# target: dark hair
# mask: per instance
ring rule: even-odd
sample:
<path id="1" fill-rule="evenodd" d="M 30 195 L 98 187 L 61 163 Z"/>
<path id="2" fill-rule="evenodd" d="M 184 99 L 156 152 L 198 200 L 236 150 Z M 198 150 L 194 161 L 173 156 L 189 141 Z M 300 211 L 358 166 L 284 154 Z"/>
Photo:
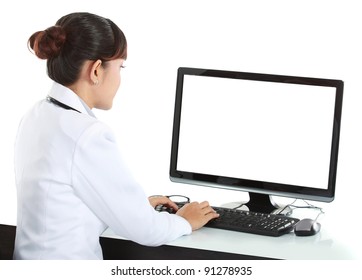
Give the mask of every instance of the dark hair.
<path id="1" fill-rule="evenodd" d="M 102 60 L 106 67 L 108 61 L 119 58 L 127 59 L 127 42 L 125 36 L 118 26 L 110 20 L 94 14 L 86 13 L 73 13 L 64 16 L 57 21 L 55 25 L 43 31 L 35 32 L 29 39 L 28 44 L 37 56 L 42 59 L 47 59 L 47 72 L 49 77 L 53 80 L 65 86 L 71 85 L 78 79 L 82 65 L 88 60 Z"/>

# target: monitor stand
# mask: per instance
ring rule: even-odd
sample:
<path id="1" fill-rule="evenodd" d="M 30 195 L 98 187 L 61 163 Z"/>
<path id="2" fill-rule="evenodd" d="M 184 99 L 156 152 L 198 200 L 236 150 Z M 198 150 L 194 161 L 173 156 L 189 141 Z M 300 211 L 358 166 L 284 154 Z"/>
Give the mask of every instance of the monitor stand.
<path id="1" fill-rule="evenodd" d="M 247 202 L 234 202 L 229 204 L 223 205 L 224 207 L 233 208 L 239 208 L 243 210 L 246 210 L 254 212 L 269 213 L 275 213 L 282 209 L 286 210 L 287 213 L 288 209 L 283 209 L 285 208 L 279 206 L 275 203 L 270 195 L 257 193 L 249 192 L 249 201 Z"/>

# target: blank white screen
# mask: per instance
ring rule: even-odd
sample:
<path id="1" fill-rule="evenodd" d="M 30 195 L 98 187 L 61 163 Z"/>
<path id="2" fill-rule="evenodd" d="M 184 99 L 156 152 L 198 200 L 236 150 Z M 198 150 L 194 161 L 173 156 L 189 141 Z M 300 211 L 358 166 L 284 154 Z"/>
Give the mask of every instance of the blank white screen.
<path id="1" fill-rule="evenodd" d="M 328 189 L 328 181 L 332 134 L 335 97 L 335 88 L 316 86 L 209 77 L 184 75 L 184 79 L 177 170 L 213 175 L 303 186 L 324 189 Z"/>

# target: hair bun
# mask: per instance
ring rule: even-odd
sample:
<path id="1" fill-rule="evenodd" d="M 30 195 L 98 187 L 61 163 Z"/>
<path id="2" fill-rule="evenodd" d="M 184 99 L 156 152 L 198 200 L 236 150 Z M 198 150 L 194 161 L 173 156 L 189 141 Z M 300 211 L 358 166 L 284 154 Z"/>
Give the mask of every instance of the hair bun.
<path id="1" fill-rule="evenodd" d="M 29 39 L 29 44 L 31 48 L 34 52 L 36 56 L 42 59 L 47 59 L 57 57 L 60 53 L 65 42 L 66 38 L 66 34 L 63 28 L 59 26 L 53 26 L 43 31 L 39 31 L 33 34 Z"/>

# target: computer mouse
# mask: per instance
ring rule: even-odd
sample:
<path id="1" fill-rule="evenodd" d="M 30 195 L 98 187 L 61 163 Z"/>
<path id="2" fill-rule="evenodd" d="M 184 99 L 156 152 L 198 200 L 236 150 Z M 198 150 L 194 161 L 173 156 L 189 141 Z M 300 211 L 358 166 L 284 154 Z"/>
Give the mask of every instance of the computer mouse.
<path id="1" fill-rule="evenodd" d="M 306 218 L 305 218 L 296 223 L 294 227 L 294 233 L 298 236 L 310 236 L 314 235 L 319 232 L 321 227 L 320 223 L 319 223 L 312 219 Z"/>

